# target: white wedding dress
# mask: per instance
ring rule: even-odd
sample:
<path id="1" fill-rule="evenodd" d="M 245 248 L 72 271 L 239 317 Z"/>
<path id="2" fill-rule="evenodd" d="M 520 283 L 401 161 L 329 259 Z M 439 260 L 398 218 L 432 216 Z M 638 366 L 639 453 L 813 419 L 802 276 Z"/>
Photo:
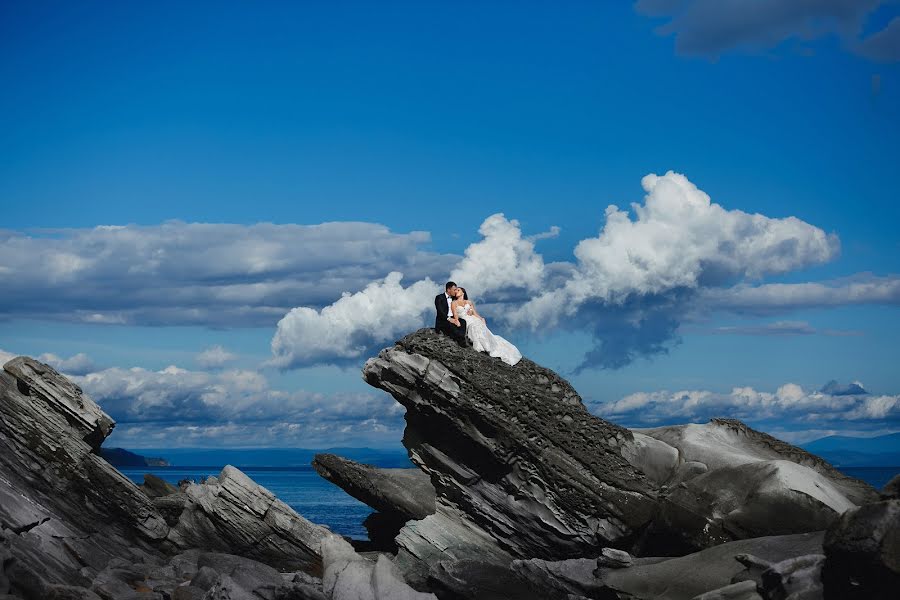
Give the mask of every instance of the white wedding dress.
<path id="1" fill-rule="evenodd" d="M 491 356 L 497 358 L 510 365 L 514 365 L 523 357 L 518 349 L 511 343 L 502 337 L 491 332 L 484 322 L 479 317 L 467 314 L 468 305 L 458 305 L 456 311 L 459 318 L 465 319 L 467 325 L 466 330 L 466 337 L 473 342 L 473 349 L 480 352 L 486 352 Z"/>

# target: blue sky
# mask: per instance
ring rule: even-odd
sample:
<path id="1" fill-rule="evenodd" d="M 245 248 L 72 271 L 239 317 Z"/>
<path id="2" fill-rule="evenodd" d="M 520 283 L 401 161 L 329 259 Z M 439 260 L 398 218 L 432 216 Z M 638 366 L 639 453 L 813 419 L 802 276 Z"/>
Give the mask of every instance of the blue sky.
<path id="1" fill-rule="evenodd" d="M 636 3 L 181 3 L 5 3 L 0 9 L 0 196 L 3 218 L 0 228 L 0 351 L 44 357 L 76 378 L 120 423 L 108 444 L 137 448 L 169 445 L 397 446 L 402 432 L 402 409 L 362 382 L 358 371 L 367 356 L 431 318 L 425 298 L 452 273 L 466 283 L 494 327 L 531 358 L 568 376 L 593 412 L 633 427 L 734 415 L 795 442 L 834 432 L 864 435 L 900 430 L 900 378 L 896 371 L 900 281 L 896 171 L 900 161 L 900 8 L 895 2 L 823 0 L 785 8 L 773 0 L 735 0 L 726 15 L 710 0 L 647 0 Z M 819 392 L 829 380 L 862 382 L 866 395 Z M 627 223 L 614 231 L 606 210 L 611 203 Z M 340 320 L 372 309 L 379 319 Z"/>

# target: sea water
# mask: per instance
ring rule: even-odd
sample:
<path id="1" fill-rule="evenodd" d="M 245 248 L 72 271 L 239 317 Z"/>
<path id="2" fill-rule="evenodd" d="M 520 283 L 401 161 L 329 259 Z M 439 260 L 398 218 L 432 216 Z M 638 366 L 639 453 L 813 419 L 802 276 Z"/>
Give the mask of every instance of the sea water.
<path id="1" fill-rule="evenodd" d="M 334 532 L 355 539 L 368 539 L 367 533 L 361 522 L 374 510 L 350 496 L 340 488 L 323 478 L 311 466 L 271 467 L 257 467 L 241 468 L 243 472 L 257 483 L 271 492 L 305 518 L 314 523 L 326 525 Z M 177 486 L 180 480 L 189 479 L 198 482 L 209 476 L 218 476 L 222 467 L 203 467 L 171 466 L 157 467 L 120 468 L 121 472 L 136 483 L 141 484 L 145 473 L 151 473 Z M 846 467 L 839 470 L 850 476 L 863 480 L 878 489 L 882 488 L 892 477 L 900 472 L 900 467 Z"/>

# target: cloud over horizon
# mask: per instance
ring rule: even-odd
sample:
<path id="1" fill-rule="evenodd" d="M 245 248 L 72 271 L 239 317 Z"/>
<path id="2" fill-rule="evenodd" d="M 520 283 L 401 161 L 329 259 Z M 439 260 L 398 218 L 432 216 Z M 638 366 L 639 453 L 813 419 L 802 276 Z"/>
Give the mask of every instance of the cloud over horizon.
<path id="1" fill-rule="evenodd" d="M 900 278 L 886 277 L 870 282 L 864 275 L 827 284 L 758 284 L 766 276 L 790 273 L 832 261 L 841 251 L 838 237 L 795 217 L 775 218 L 722 207 L 681 174 L 670 171 L 663 175 L 644 176 L 645 203 L 631 203 L 634 216 L 612 204 L 605 209 L 605 222 L 598 236 L 579 241 L 573 250 L 576 262 L 546 263 L 534 247 L 537 236 L 523 236 L 519 222 L 500 213 L 487 217 L 479 229 L 482 239 L 469 245 L 450 275 L 454 281 L 476 291 L 475 301 L 489 306 L 501 325 L 516 329 L 521 335 L 543 335 L 556 330 L 592 332 L 595 344 L 578 368 L 621 368 L 639 357 L 662 353 L 679 342 L 678 327 L 689 317 L 714 311 L 777 313 L 819 304 L 835 306 L 857 303 L 896 303 L 900 297 Z M 273 364 L 285 369 L 325 363 L 351 364 L 422 324 L 430 324 L 433 297 L 441 286 L 427 278 L 403 287 L 399 271 L 319 310 L 312 307 L 296 307 L 280 321 L 272 342 Z M 802 333 L 797 326 L 781 329 L 781 333 Z M 797 294 L 792 286 L 806 286 L 807 294 Z"/>
<path id="2" fill-rule="evenodd" d="M 309 225 L 260 223 L 253 225 L 169 222 L 154 226 L 101 226 L 85 229 L 38 230 L 28 233 L 0 230 L 0 272 L 4 277 L 4 293 L 0 299 L 0 318 L 30 318 L 95 323 L 149 325 L 202 325 L 216 327 L 250 327 L 273 326 L 293 305 L 324 306 L 346 290 L 358 289 L 398 268 L 412 277 L 423 278 L 432 273 L 448 272 L 459 257 L 437 254 L 426 249 L 431 241 L 429 232 L 394 233 L 380 223 L 338 222 Z"/>
<path id="3" fill-rule="evenodd" d="M 612 402 L 587 402 L 588 409 L 596 415 L 629 427 L 652 427 L 689 422 L 705 422 L 714 417 L 736 418 L 768 431 L 840 430 L 849 424 L 859 432 L 871 431 L 875 434 L 900 430 L 900 395 L 870 394 L 857 383 L 843 386 L 832 381 L 818 390 L 810 390 L 793 383 L 786 383 L 773 392 L 759 391 L 749 386 L 735 387 L 725 393 L 706 390 L 692 390 L 637 392 Z"/>

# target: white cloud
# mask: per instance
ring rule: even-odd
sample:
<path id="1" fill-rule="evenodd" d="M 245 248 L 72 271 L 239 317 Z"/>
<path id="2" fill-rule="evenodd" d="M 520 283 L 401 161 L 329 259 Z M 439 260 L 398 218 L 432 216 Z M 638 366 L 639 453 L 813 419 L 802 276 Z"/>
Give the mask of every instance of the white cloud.
<path id="1" fill-rule="evenodd" d="M 638 392 L 609 403 L 588 403 L 590 410 L 599 416 L 631 426 L 653 426 L 676 423 L 705 421 L 714 417 L 738 418 L 749 422 L 775 424 L 780 431 L 810 428 L 814 423 L 820 427 L 830 424 L 835 430 L 845 429 L 847 422 L 867 422 L 867 427 L 885 428 L 889 423 L 900 429 L 900 395 L 870 395 L 864 392 L 859 394 L 830 394 L 814 390 L 807 390 L 797 384 L 786 383 L 773 392 L 758 391 L 751 387 L 735 387 L 729 392 L 723 393 L 705 390 Z"/>
<path id="2" fill-rule="evenodd" d="M 48 364 L 61 373 L 68 375 L 82 375 L 98 369 L 93 361 L 89 356 L 83 353 L 78 353 L 67 359 L 62 358 L 52 353 L 44 353 L 37 357 L 37 360 Z"/>
<path id="3" fill-rule="evenodd" d="M 647 193 L 644 205 L 632 203 L 636 219 L 612 204 L 606 210 L 606 224 L 598 237 L 581 241 L 574 250 L 578 261 L 574 275 L 560 288 L 548 291 L 534 299 L 516 317 L 517 321 L 535 328 L 555 324 L 560 318 L 573 317 L 586 302 L 621 306 L 634 297 L 665 294 L 677 290 L 696 290 L 702 287 L 720 286 L 741 278 L 759 278 L 767 274 L 777 274 L 828 261 L 838 253 L 839 245 L 836 237 L 793 217 L 778 219 L 722 208 L 682 175 L 670 171 L 663 176 L 647 175 L 641 183 Z"/>
<path id="4" fill-rule="evenodd" d="M 534 250 L 534 238 L 523 238 L 519 222 L 515 220 L 507 220 L 501 212 L 486 218 L 478 230 L 484 239 L 468 246 L 464 257 L 451 273 L 450 279 L 467 289 L 470 294 L 481 296 L 497 291 L 505 292 L 510 288 L 535 290 L 542 285 L 544 278 L 544 261 Z M 559 233 L 557 228 L 549 232 L 553 234 Z"/>
<path id="5" fill-rule="evenodd" d="M 220 345 L 215 345 L 205 349 L 196 355 L 195 362 L 205 368 L 211 368 L 220 367 L 227 363 L 236 360 L 237 356 L 230 352 Z"/>
<path id="6" fill-rule="evenodd" d="M 4 364 L 19 355 L 12 353 L 8 352 L 0 348 L 0 368 Z"/>
<path id="7" fill-rule="evenodd" d="M 271 364 L 281 368 L 288 368 L 364 358 L 375 347 L 390 342 L 424 325 L 434 312 L 433 298 L 441 290 L 440 286 L 427 278 L 405 288 L 401 285 L 402 273 L 392 272 L 383 280 L 370 283 L 361 292 L 346 293 L 336 302 L 320 310 L 302 306 L 292 309 L 279 323 L 271 344 L 273 357 Z"/>
<path id="8" fill-rule="evenodd" d="M 234 369 L 214 372 L 190 371 L 173 365 L 157 371 L 140 368 L 111 368 L 70 378 L 79 385 L 116 421 L 115 436 L 107 445 L 125 445 L 135 442 L 140 446 L 165 445 L 243 445 L 308 447 L 315 443 L 376 443 L 398 442 L 403 428 L 403 408 L 385 393 L 318 393 L 303 391 L 288 392 L 271 388 L 265 376 L 258 372 Z"/>
<path id="9" fill-rule="evenodd" d="M 832 260 L 840 251 L 839 238 L 795 217 L 775 218 L 722 207 L 680 173 L 668 172 L 663 176 L 649 174 L 641 181 L 646 194 L 643 204 L 631 203 L 631 214 L 611 204 L 605 211 L 606 221 L 598 236 L 580 241 L 574 249 L 575 263 L 547 263 L 535 249 L 535 241 L 559 233 L 556 228 L 544 234 L 524 236 L 518 221 L 497 213 L 486 218 L 479 229 L 482 239 L 470 245 L 451 274 L 498 324 L 541 334 L 558 328 L 591 332 L 597 342 L 580 367 L 618 368 L 641 356 L 664 352 L 678 341 L 678 328 L 686 318 L 719 310 L 775 313 L 795 307 L 826 304 L 835 306 L 861 302 L 896 303 L 900 293 L 900 278 L 850 278 L 833 287 L 826 284 L 752 284 L 766 276 L 785 274 Z M 355 361 L 430 319 L 421 316 L 431 312 L 431 297 L 440 291 L 439 285 L 421 280 L 403 289 L 396 273 L 396 283 L 377 282 L 322 309 L 307 305 L 293 309 L 280 323 L 272 344 L 275 365 L 285 368 L 321 363 Z M 851 335 L 859 332 L 814 330 L 804 322 L 786 320 L 742 333 Z M 373 319 L 374 296 L 389 286 L 397 299 Z"/>
<path id="10" fill-rule="evenodd" d="M 428 232 L 395 233 L 379 223 L 336 222 L 310 226 L 263 223 L 251 225 L 169 222 L 156 226 L 102 226 L 86 229 L 67 229 L 27 233 L 0 231 L 0 252 L 4 265 L 4 293 L 0 299 L 0 315 L 114 324 L 197 324 L 221 327 L 272 326 L 294 305 L 323 306 L 346 290 L 356 290 L 398 268 L 414 279 L 448 272 L 459 257 L 438 255 L 423 249 L 431 241 Z"/>
<path id="11" fill-rule="evenodd" d="M 775 283 L 756 286 L 741 284 L 725 289 L 704 289 L 699 299 L 703 306 L 710 309 L 761 315 L 782 313 L 791 310 L 867 304 L 900 304 L 900 277 L 894 275 L 882 277 L 875 276 L 870 273 L 861 273 L 851 277 L 824 282 L 790 283 Z"/>

